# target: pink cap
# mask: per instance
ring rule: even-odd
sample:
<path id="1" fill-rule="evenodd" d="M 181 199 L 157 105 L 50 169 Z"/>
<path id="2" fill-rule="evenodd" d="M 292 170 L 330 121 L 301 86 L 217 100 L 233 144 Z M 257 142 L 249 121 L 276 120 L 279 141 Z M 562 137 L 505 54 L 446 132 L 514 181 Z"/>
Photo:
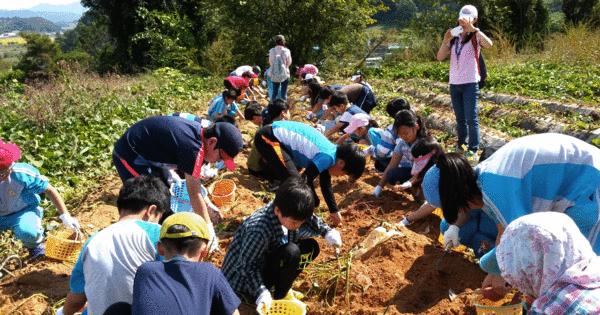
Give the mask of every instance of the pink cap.
<path id="1" fill-rule="evenodd" d="M 357 128 L 364 127 L 368 125 L 371 118 L 368 114 L 360 113 L 352 116 L 349 122 L 349 124 L 344 130 L 345 133 L 353 133 Z"/>
<path id="2" fill-rule="evenodd" d="M 21 151 L 19 147 L 15 144 L 11 143 L 6 143 L 0 139 L 0 169 L 4 169 L 9 167 L 16 161 L 20 159 L 21 155 Z"/>

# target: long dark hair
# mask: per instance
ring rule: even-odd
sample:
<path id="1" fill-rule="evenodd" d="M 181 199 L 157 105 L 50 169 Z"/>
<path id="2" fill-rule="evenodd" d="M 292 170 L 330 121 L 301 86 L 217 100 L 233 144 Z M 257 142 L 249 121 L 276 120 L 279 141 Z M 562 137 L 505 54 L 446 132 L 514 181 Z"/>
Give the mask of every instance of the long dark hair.
<path id="1" fill-rule="evenodd" d="M 481 192 L 477 185 L 477 174 L 464 155 L 456 153 L 447 153 L 438 157 L 437 166 L 440 170 L 439 187 L 439 194 L 444 217 L 449 224 L 455 223 L 458 217 L 458 211 L 462 208 L 469 208 L 469 201 L 473 201 L 478 197 L 482 196 Z"/>
<path id="2" fill-rule="evenodd" d="M 407 109 L 409 110 L 401 110 L 396 113 L 394 121 L 393 128 L 394 132 L 397 132 L 398 128 L 402 126 L 414 127 L 418 125 L 417 135 L 417 139 L 421 139 L 427 137 L 431 137 L 422 118 L 417 114 L 412 111 L 413 110 Z"/>
<path id="3" fill-rule="evenodd" d="M 265 126 L 272 123 L 273 121 L 279 117 L 282 112 L 287 111 L 288 111 L 290 106 L 289 105 L 287 101 L 282 99 L 277 99 L 274 101 L 269 103 L 267 107 L 267 111 L 266 116 L 263 120 L 263 126 Z"/>
<path id="4" fill-rule="evenodd" d="M 463 45 L 467 43 L 472 40 L 472 37 L 476 34 L 474 33 L 467 33 L 467 36 L 463 39 L 462 44 Z M 454 45 L 457 38 L 458 37 L 453 37 L 450 42 L 450 47 L 452 47 Z M 478 18 L 473 24 L 473 25 L 476 29 L 478 26 Z M 459 26 L 459 23 L 457 19 L 457 24 L 455 25 Z"/>

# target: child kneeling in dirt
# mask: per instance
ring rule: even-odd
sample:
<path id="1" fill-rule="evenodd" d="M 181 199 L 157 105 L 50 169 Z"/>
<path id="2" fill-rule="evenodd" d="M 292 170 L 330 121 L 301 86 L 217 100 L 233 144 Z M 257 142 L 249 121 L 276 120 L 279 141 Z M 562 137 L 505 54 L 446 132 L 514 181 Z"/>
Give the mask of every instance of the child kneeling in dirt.
<path id="1" fill-rule="evenodd" d="M 163 223 L 160 232 L 160 241 L 156 243 L 157 252 L 164 257 L 164 261 L 147 262 L 142 264 L 136 272 L 133 289 L 132 314 L 227 314 L 239 314 L 237 308 L 241 302 L 235 294 L 220 270 L 210 263 L 201 262 L 209 250 L 210 232 L 208 227 L 202 216 L 187 211 L 169 216 Z"/>
<path id="2" fill-rule="evenodd" d="M 341 247 L 342 243 L 340 233 L 336 230 L 331 228 L 314 215 L 315 196 L 305 180 L 298 176 L 291 176 L 283 182 L 276 194 L 275 200 L 253 213 L 246 219 L 238 229 L 228 250 L 223 263 L 222 270 L 229 283 L 236 292 L 256 299 L 256 303 L 259 309 L 264 306 L 268 309 L 273 299 L 283 299 L 291 288 L 294 281 L 301 272 L 306 263 L 317 257 L 319 253 L 319 244 L 313 239 L 299 239 L 298 229 L 302 226 L 311 230 L 314 234 L 324 236 L 329 246 Z M 274 287 L 273 293 L 269 290 Z"/>
<path id="3" fill-rule="evenodd" d="M 16 144 L 0 141 L 0 231 L 7 230 L 13 230 L 16 238 L 21 240 L 24 246 L 28 249 L 30 258 L 45 257 L 45 246 L 42 242 L 44 230 L 41 223 L 43 214 L 42 209 L 39 205 L 40 201 L 39 193 L 45 193 L 52 202 L 60 214 L 61 219 L 65 225 L 74 231 L 80 227 L 77 220 L 71 217 L 67 210 L 63 200 L 55 188 L 50 184 L 48 179 L 44 176 L 34 167 L 25 163 L 15 163 L 21 156 L 21 150 Z"/>

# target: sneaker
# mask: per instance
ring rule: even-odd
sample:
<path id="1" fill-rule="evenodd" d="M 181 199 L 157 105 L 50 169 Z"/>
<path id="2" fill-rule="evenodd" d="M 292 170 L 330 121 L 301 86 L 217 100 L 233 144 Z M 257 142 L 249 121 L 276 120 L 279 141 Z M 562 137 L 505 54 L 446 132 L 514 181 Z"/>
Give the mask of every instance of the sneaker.
<path id="1" fill-rule="evenodd" d="M 44 243 L 42 243 L 33 248 L 28 249 L 29 253 L 28 259 L 46 258 L 45 252 L 45 250 L 46 248 Z"/>

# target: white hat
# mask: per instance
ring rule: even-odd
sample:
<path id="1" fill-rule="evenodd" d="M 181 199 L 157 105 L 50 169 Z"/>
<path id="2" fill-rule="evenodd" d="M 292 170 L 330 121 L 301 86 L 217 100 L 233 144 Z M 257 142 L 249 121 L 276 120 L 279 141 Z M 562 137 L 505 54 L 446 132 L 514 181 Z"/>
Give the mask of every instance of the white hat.
<path id="1" fill-rule="evenodd" d="M 344 130 L 344 132 L 349 134 L 354 132 L 357 128 L 364 127 L 368 125 L 370 120 L 370 116 L 367 114 L 361 113 L 359 113 L 352 116 L 349 122 L 349 124 Z"/>
<path id="2" fill-rule="evenodd" d="M 305 80 L 309 80 L 315 77 L 315 75 L 313 74 L 306 74 L 304 78 Z"/>
<path id="3" fill-rule="evenodd" d="M 466 18 L 470 18 L 471 22 L 472 21 L 476 18 L 478 18 L 478 12 L 476 8 L 472 5 L 466 5 L 462 7 L 459 14 L 459 20 L 466 17 Z"/>
<path id="4" fill-rule="evenodd" d="M 350 81 L 354 82 L 354 81 L 360 77 L 361 77 L 361 74 L 354 74 L 350 79 Z"/>

